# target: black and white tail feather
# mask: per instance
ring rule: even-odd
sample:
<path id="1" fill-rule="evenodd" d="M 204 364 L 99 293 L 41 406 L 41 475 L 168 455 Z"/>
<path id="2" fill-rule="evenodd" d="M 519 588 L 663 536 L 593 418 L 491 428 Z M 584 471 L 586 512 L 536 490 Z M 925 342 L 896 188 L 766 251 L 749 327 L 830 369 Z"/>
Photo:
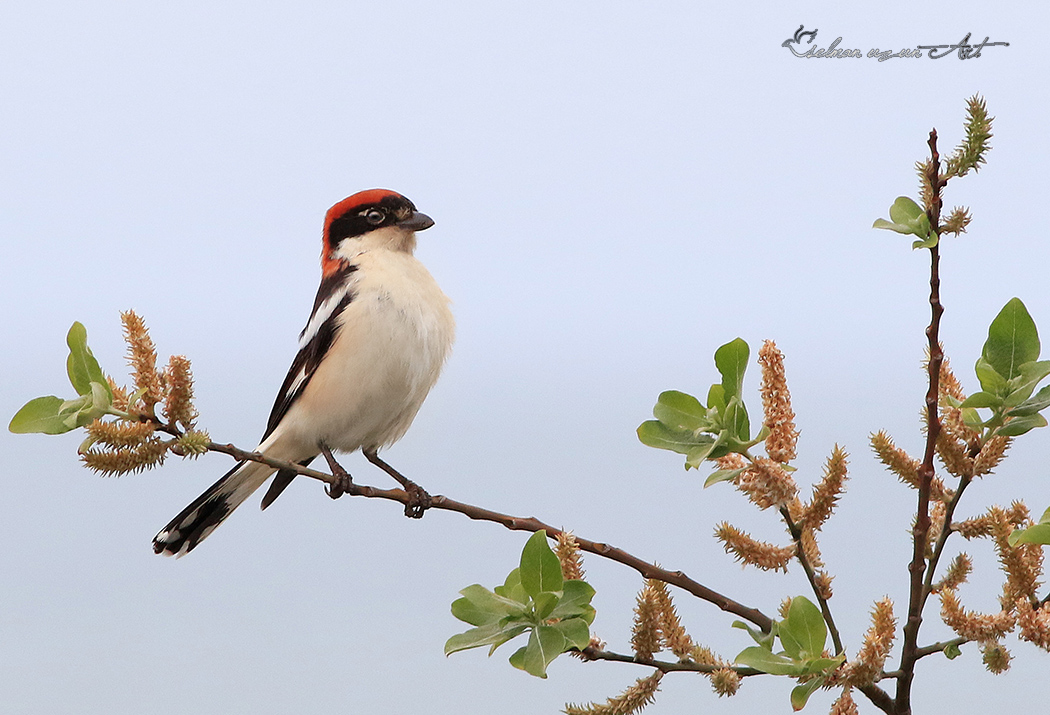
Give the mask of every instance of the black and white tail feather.
<path id="1" fill-rule="evenodd" d="M 454 325 L 447 299 L 425 268 L 412 256 L 416 232 L 434 224 L 401 195 L 385 190 L 372 190 L 353 195 L 332 207 L 326 216 L 322 257 L 323 275 L 310 318 L 300 337 L 299 349 L 275 401 L 258 451 L 275 458 L 307 465 L 319 454 L 322 443 L 338 451 L 375 450 L 402 437 L 438 376 L 453 341 Z M 193 549 L 277 471 L 261 505 L 265 510 L 293 480 L 296 473 L 249 461 L 239 463 L 188 506 L 154 537 L 154 552 L 181 557 Z"/>
<path id="2" fill-rule="evenodd" d="M 277 470 L 262 463 L 246 461 L 239 463 L 190 504 L 155 536 L 153 544 L 156 553 L 181 557 L 197 546 L 276 471 L 277 475 L 263 499 L 261 509 L 266 509 L 294 479 L 295 473 L 288 470 Z M 322 280 L 308 324 L 300 335 L 300 347 L 274 403 L 259 451 L 263 451 L 266 443 L 288 411 L 305 389 L 331 346 L 338 329 L 337 319 L 354 297 L 348 281 L 357 269 L 357 265 L 347 264 Z M 312 461 L 311 457 L 300 462 L 304 467 Z"/>

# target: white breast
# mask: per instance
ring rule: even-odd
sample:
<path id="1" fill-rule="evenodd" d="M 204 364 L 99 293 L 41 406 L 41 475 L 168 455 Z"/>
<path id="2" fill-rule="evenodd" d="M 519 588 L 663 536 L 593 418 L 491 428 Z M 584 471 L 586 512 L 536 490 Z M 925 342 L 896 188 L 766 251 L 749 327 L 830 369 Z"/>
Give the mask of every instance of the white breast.
<path id="1" fill-rule="evenodd" d="M 403 436 L 439 375 L 454 338 L 454 322 L 447 298 L 425 267 L 408 252 L 375 248 L 354 257 L 359 269 L 351 276 L 350 288 L 355 297 L 343 313 L 335 340 L 302 395 L 282 422 L 282 443 L 294 443 L 314 455 L 318 441 L 340 451 L 388 446 Z"/>

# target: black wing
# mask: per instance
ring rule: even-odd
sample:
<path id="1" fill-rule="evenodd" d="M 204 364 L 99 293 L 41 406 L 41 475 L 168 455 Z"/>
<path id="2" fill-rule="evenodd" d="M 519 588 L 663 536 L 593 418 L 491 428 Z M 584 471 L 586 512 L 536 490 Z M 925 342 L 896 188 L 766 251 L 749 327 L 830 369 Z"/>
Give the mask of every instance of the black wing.
<path id="1" fill-rule="evenodd" d="M 340 313 L 355 298 L 349 284 L 350 277 L 359 268 L 353 264 L 344 264 L 339 270 L 323 278 L 319 287 L 310 319 L 300 335 L 301 347 L 293 361 L 272 408 L 262 441 L 269 437 L 304 390 L 332 344 L 338 328 L 336 322 Z"/>
<path id="2" fill-rule="evenodd" d="M 282 385 L 272 409 L 262 441 L 270 436 L 309 383 L 318 366 L 332 345 L 338 328 L 337 318 L 343 309 L 355 298 L 349 284 L 351 275 L 358 269 L 354 264 L 344 264 L 339 270 L 322 278 L 309 321 L 300 335 L 301 346 Z M 262 500 L 261 506 L 264 510 L 280 495 L 296 476 L 295 472 L 281 469 L 275 476 Z M 312 461 L 312 457 L 299 462 L 305 467 Z"/>

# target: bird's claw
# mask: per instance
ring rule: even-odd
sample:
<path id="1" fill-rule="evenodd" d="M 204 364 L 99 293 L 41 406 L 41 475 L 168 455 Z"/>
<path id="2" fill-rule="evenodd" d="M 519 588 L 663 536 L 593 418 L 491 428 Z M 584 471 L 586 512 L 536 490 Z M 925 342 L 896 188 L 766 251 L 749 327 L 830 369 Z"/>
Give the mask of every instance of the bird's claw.
<path id="1" fill-rule="evenodd" d="M 353 483 L 350 474 L 335 460 L 334 456 L 325 444 L 321 442 L 320 449 L 321 453 L 325 457 L 335 481 L 325 487 L 326 494 L 333 499 L 337 499 L 344 495 L 352 491 Z"/>
<path id="2" fill-rule="evenodd" d="M 408 496 L 408 500 L 405 505 L 405 515 L 409 518 L 421 518 L 426 510 L 432 506 L 432 498 L 425 490 L 414 483 L 411 482 L 404 488 Z"/>
<path id="3" fill-rule="evenodd" d="M 326 486 L 325 491 L 328 496 L 333 499 L 337 499 L 349 492 L 353 483 L 348 475 L 343 475 L 343 477 L 337 477 L 337 481 Z"/>
<path id="4" fill-rule="evenodd" d="M 351 475 L 341 468 L 332 470 L 335 481 L 325 486 L 326 494 L 333 499 L 337 499 L 347 493 L 351 492 L 353 485 Z"/>

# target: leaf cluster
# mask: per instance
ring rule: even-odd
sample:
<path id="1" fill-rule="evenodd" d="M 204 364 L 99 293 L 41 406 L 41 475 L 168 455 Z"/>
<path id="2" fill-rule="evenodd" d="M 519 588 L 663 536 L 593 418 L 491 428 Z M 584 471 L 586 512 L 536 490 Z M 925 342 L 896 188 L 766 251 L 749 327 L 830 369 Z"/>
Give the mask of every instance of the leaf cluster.
<path id="1" fill-rule="evenodd" d="M 74 322 L 67 334 L 66 340 L 69 350 L 67 361 L 67 375 L 78 396 L 67 400 L 54 396 L 46 396 L 32 399 L 16 413 L 10 422 L 9 430 L 15 434 L 40 433 L 52 435 L 62 434 L 88 425 L 101 416 L 112 413 L 114 394 L 109 382 L 87 344 L 87 330 L 80 322 Z"/>
<path id="2" fill-rule="evenodd" d="M 709 388 L 706 407 L 694 396 L 674 390 L 661 393 L 653 410 L 655 420 L 644 421 L 637 430 L 640 441 L 648 446 L 673 451 L 686 456 L 685 469 L 696 468 L 706 459 L 716 459 L 731 453 L 747 454 L 747 450 L 765 438 L 768 432 L 764 427 L 757 436 L 751 438 L 749 418 L 741 395 L 744 377 L 750 352 L 746 342 L 738 338 L 718 348 L 715 354 L 715 364 L 723 379 Z"/>
<path id="3" fill-rule="evenodd" d="M 67 400 L 54 396 L 39 397 L 29 401 L 12 418 L 8 429 L 15 433 L 61 434 L 86 427 L 87 436 L 78 451 L 85 465 L 101 474 L 114 475 L 147 469 L 162 464 L 168 451 L 187 457 L 195 457 L 207 451 L 210 440 L 206 432 L 195 430 L 194 423 L 197 414 L 193 404 L 193 385 L 189 359 L 174 355 L 163 373 L 156 369 L 156 355 L 144 323 L 132 310 L 122 314 L 129 351 L 129 360 L 135 368 L 135 390 L 130 394 L 104 373 L 87 343 L 87 331 L 81 323 L 74 322 L 67 334 L 67 375 L 78 396 Z M 166 423 L 156 415 L 154 406 L 162 400 Z M 163 440 L 155 433 L 158 429 L 168 432 L 175 439 Z"/>
<path id="4" fill-rule="evenodd" d="M 593 622 L 595 611 L 590 602 L 596 591 L 583 580 L 564 580 L 559 559 L 549 547 L 545 533 L 537 530 L 527 542 L 522 552 L 519 567 L 511 571 L 503 585 L 490 590 L 476 583 L 460 591 L 463 597 L 453 602 L 451 609 L 454 617 L 475 627 L 448 639 L 444 648 L 445 655 L 468 649 L 489 645 L 489 656 L 501 645 L 520 635 L 528 634 L 528 641 L 508 658 L 513 666 L 541 678 L 546 678 L 546 668 L 558 655 L 571 650 L 583 650 L 590 642 L 589 625 Z"/>
<path id="5" fill-rule="evenodd" d="M 932 248 L 938 245 L 939 239 L 936 230 L 932 230 L 928 215 L 916 202 L 907 197 L 901 196 L 896 199 L 889 209 L 890 220 L 876 219 L 872 228 L 891 230 L 904 235 L 912 234 L 918 237 L 913 243 L 913 248 Z"/>
<path id="6" fill-rule="evenodd" d="M 823 685 L 829 675 L 845 661 L 845 655 L 830 657 L 826 654 L 827 626 L 818 607 L 802 595 L 792 598 L 785 619 L 775 622 L 772 630 L 768 633 L 757 630 L 741 621 L 734 622 L 732 626 L 748 631 L 757 644 L 743 650 L 735 659 L 736 663 L 769 674 L 798 678 L 798 684 L 791 692 L 791 703 L 794 710 L 802 709 L 813 692 Z M 777 639 L 780 643 L 781 650 L 774 652 Z"/>
<path id="7" fill-rule="evenodd" d="M 1039 361 L 1040 343 L 1036 325 L 1020 298 L 1013 298 L 1003 308 L 990 325 L 987 339 L 974 369 L 983 389 L 962 401 L 955 400 L 949 395 L 944 396 L 950 406 L 961 408 L 964 423 L 970 428 L 983 433 L 985 439 L 998 435 L 1009 437 L 1019 436 L 1035 428 L 1046 426 L 1048 421 L 1039 413 L 1050 406 L 1050 384 L 1035 393 L 1035 389 L 1050 373 L 1050 360 Z M 978 412 L 979 408 L 991 410 L 991 416 L 983 420 Z"/>

